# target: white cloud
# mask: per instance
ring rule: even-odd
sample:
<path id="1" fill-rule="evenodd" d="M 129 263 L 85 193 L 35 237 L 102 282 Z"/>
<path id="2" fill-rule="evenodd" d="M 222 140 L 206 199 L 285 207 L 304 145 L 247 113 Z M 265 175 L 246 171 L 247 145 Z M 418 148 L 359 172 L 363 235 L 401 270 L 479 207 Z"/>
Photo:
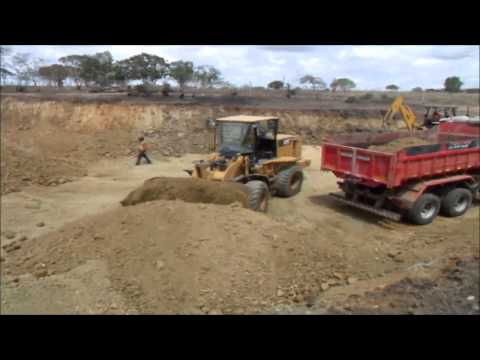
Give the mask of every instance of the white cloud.
<path id="1" fill-rule="evenodd" d="M 430 66 L 439 64 L 443 62 L 444 61 L 434 58 L 423 58 L 423 57 L 415 60 L 413 63 L 414 66 Z"/>

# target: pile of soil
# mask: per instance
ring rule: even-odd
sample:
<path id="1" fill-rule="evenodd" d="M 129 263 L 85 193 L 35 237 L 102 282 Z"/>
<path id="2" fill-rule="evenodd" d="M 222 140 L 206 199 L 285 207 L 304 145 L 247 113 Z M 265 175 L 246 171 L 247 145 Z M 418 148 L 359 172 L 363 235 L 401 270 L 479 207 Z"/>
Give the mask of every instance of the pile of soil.
<path id="1" fill-rule="evenodd" d="M 242 184 L 226 182 L 214 182 L 197 178 L 183 178 L 161 177 L 156 177 L 151 179 L 146 180 L 143 185 L 129 193 L 127 197 L 120 202 L 124 206 L 134 205 L 145 202 L 156 200 L 181 200 L 193 203 L 208 203 L 226 205 L 238 202 L 246 208 L 247 194 L 247 188 Z"/>
<path id="2" fill-rule="evenodd" d="M 388 143 L 379 145 L 374 145 L 369 147 L 369 149 L 378 151 L 389 152 L 395 152 L 408 147 L 420 146 L 425 145 L 429 145 L 435 143 L 431 140 L 428 140 L 415 137 L 406 137 L 397 139 Z"/>
<path id="3" fill-rule="evenodd" d="M 159 200 L 116 209 L 71 223 L 56 232 L 34 239 L 26 239 L 16 251 L 11 252 L 4 266 L 7 273 L 16 276 L 29 273 L 39 277 L 65 273 L 91 261 L 100 260 L 107 263 L 108 277 L 114 290 L 123 296 L 129 308 L 139 313 L 174 314 L 180 313 L 197 314 L 261 313 L 267 311 L 277 304 L 304 304 L 313 301 L 312 297 L 319 292 L 319 285 L 324 274 L 322 270 L 322 255 L 311 249 L 306 243 L 311 236 L 306 231 L 274 220 L 262 214 L 240 207 L 236 204 L 228 205 L 196 204 L 179 201 L 167 201 Z"/>

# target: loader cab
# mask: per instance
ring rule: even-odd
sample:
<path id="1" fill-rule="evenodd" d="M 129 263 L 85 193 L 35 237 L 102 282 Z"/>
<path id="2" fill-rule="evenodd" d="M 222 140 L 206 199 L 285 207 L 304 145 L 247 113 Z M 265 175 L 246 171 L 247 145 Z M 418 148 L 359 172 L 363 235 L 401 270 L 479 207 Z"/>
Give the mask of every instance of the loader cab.
<path id="1" fill-rule="evenodd" d="M 227 158 L 231 158 L 239 154 L 244 155 L 249 155 L 253 162 L 257 162 L 261 160 L 275 158 L 277 155 L 277 142 L 278 118 L 240 115 L 221 118 L 217 119 L 216 124 L 216 151 Z"/>

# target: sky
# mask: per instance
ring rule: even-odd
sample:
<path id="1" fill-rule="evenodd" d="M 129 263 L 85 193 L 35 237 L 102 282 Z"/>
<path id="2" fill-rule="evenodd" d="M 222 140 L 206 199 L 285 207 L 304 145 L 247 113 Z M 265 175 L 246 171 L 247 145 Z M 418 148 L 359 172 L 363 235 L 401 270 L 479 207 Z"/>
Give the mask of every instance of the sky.
<path id="1" fill-rule="evenodd" d="M 348 46 L 344 45 L 294 46 L 217 45 L 187 46 L 127 45 L 61 46 L 33 45 L 12 46 L 14 52 L 26 52 L 43 59 L 49 63 L 54 63 L 58 58 L 70 54 L 90 54 L 109 50 L 116 61 L 144 52 L 161 56 L 168 61 L 185 60 L 193 61 L 195 66 L 202 65 L 212 65 L 219 69 L 227 81 L 238 86 L 248 85 L 257 86 L 266 86 L 271 80 L 283 80 L 295 86 L 299 85 L 299 77 L 309 74 L 320 77 L 328 84 L 335 78 L 351 78 L 360 90 L 380 90 L 391 84 L 395 84 L 405 91 L 418 86 L 425 88 L 442 88 L 444 80 L 450 76 L 459 76 L 464 83 L 464 88 L 480 87 L 479 80 L 479 46 L 444 45 L 440 46 L 409 45 L 397 46 Z"/>

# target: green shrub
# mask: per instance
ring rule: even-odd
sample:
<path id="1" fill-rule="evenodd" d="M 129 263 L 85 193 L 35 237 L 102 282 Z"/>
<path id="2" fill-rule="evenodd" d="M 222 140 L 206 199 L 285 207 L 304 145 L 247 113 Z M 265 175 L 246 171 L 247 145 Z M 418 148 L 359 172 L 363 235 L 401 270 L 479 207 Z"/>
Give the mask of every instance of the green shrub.
<path id="1" fill-rule="evenodd" d="M 360 97 L 362 101 L 363 100 L 369 100 L 373 99 L 374 95 L 373 93 L 366 93 Z"/>
<path id="2" fill-rule="evenodd" d="M 381 99 L 381 100 L 385 102 L 389 102 L 393 101 L 393 98 L 389 96 L 386 94 L 382 94 Z"/>

